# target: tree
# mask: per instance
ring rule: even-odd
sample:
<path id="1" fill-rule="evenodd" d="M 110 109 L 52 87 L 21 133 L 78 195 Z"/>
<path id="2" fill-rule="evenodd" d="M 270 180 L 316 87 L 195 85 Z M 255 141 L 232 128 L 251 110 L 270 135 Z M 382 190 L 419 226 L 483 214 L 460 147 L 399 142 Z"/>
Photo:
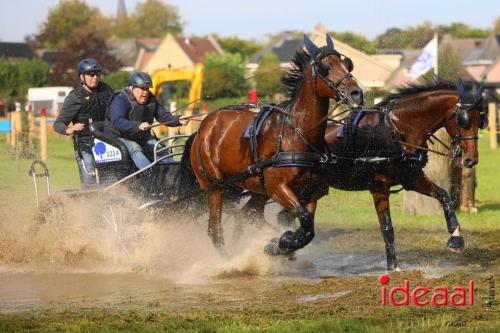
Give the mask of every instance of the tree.
<path id="1" fill-rule="evenodd" d="M 3 58 L 0 58 L 0 98 L 7 100 L 14 100 L 24 101 L 29 87 L 39 87 L 47 84 L 47 75 L 48 67 L 46 63 L 37 59 L 29 60 L 25 59 L 15 60 Z"/>
<path id="2" fill-rule="evenodd" d="M 102 16 L 97 8 L 88 6 L 83 0 L 67 0 L 65 1 L 60 1 L 58 5 L 54 8 L 50 9 L 46 21 L 42 24 L 40 32 L 38 35 L 28 37 L 28 41 L 38 47 L 58 49 L 65 47 L 69 37 L 79 29 L 88 25 L 92 27 L 95 31 L 99 31 L 101 34 L 106 35 L 109 27 L 109 22 Z"/>
<path id="3" fill-rule="evenodd" d="M 110 55 L 108 47 L 105 40 L 89 27 L 76 31 L 68 40 L 67 46 L 58 53 L 56 62 L 49 77 L 52 84 L 61 85 L 72 85 L 77 81 L 76 66 L 83 58 L 94 58 L 100 63 L 103 68 L 104 73 L 114 72 L 119 69 L 122 65 L 114 56 Z"/>
<path id="4" fill-rule="evenodd" d="M 222 55 L 216 54 L 208 54 L 205 58 L 205 78 L 203 86 L 204 94 L 208 95 L 211 99 L 227 97 L 238 97 L 246 95 L 248 84 L 244 77 L 244 65 L 240 54 L 234 54 L 226 53 Z"/>
<path id="5" fill-rule="evenodd" d="M 442 34 L 447 33 L 451 34 L 455 38 L 486 38 L 491 32 L 490 30 L 486 29 L 472 28 L 465 24 L 461 23 L 453 23 L 448 26 L 439 26 L 437 31 Z"/>
<path id="6" fill-rule="evenodd" d="M 281 85 L 281 80 L 282 74 L 278 57 L 274 53 L 270 52 L 265 54 L 259 62 L 258 67 L 255 73 L 255 79 L 257 87 L 256 86 L 257 90 L 261 96 L 267 96 L 271 97 L 275 94 L 284 91 L 282 83 Z"/>
<path id="7" fill-rule="evenodd" d="M 368 40 L 365 36 L 354 33 L 349 31 L 347 32 L 329 32 L 329 35 L 333 36 L 334 38 L 343 42 L 351 46 L 368 54 L 372 54 L 376 53 L 376 42 Z"/>
<path id="8" fill-rule="evenodd" d="M 124 71 L 117 71 L 106 75 L 104 79 L 106 83 L 110 85 L 113 90 L 117 90 L 125 87 L 131 74 L 130 72 Z"/>
<path id="9" fill-rule="evenodd" d="M 237 53 L 241 54 L 244 59 L 247 59 L 262 48 L 260 45 L 255 42 L 241 39 L 237 37 L 222 37 L 216 36 L 217 41 L 225 52 L 233 53 L 233 54 Z"/>
<path id="10" fill-rule="evenodd" d="M 184 23 L 181 20 L 177 7 L 166 4 L 159 0 L 145 0 L 145 2 L 137 4 L 135 14 L 128 19 L 130 25 L 129 30 L 128 38 L 135 37 L 163 37 L 168 33 L 178 34 L 182 32 Z"/>
<path id="11" fill-rule="evenodd" d="M 384 49 L 418 48 L 422 48 L 433 36 L 435 30 L 430 22 L 424 22 L 423 24 L 408 28 L 404 30 L 397 28 L 389 28 L 381 35 L 376 38 L 377 47 Z"/>

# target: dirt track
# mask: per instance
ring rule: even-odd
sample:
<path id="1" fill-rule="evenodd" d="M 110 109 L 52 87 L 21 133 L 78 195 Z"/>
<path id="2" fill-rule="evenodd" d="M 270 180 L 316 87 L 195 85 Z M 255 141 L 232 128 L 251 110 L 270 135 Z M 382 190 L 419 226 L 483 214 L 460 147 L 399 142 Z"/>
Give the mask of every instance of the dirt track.
<path id="1" fill-rule="evenodd" d="M 26 194 L 8 193 L 9 197 L 16 199 L 14 204 L 3 205 L 0 241 L 0 312 L 6 314 L 32 312 L 94 309 L 147 311 L 161 309 L 190 313 L 201 311 L 267 311 L 293 314 L 297 306 L 312 315 L 311 319 L 327 310 L 335 316 L 341 313 L 357 316 L 370 315 L 380 310 L 378 275 L 385 273 L 385 255 L 381 238 L 376 225 L 365 228 L 354 227 L 334 228 L 319 225 L 314 243 L 297 253 L 296 261 L 289 261 L 283 258 L 271 258 L 263 254 L 263 246 L 277 233 L 268 227 L 245 226 L 243 235 L 236 239 L 233 218 L 224 218 L 225 235 L 231 257 L 228 261 L 220 258 L 207 237 L 205 217 L 201 216 L 198 220 L 186 220 L 172 216 L 157 216 L 154 212 L 141 214 L 138 219 L 132 212 L 115 210 L 118 234 L 109 217 L 102 219 L 95 217 L 105 213 L 96 210 L 97 204 L 91 200 L 65 202 L 64 220 L 57 210 L 48 215 L 46 223 L 37 225 L 37 213 Z M 471 278 L 477 282 L 478 307 L 482 305 L 488 292 L 487 277 L 498 277 L 499 266 L 499 248 L 494 245 L 498 236 L 485 232 L 466 232 L 467 250 L 461 255 L 449 253 L 443 249 L 447 234 L 443 224 L 436 235 L 433 231 L 414 229 L 397 229 L 397 247 L 400 261 L 405 272 L 391 275 L 396 283 L 406 279 L 432 286 L 442 284 L 464 284 Z M 420 245 L 430 237 L 432 246 Z M 462 313 L 473 313 L 464 308 Z M 1 189 L 4 199 L 7 192 Z"/>

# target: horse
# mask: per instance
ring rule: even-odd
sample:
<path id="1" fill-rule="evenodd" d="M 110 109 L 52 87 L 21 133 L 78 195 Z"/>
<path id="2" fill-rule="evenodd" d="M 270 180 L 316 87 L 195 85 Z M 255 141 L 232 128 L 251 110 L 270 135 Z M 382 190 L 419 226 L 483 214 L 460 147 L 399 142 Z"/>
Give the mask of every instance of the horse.
<path id="1" fill-rule="evenodd" d="M 282 80 L 289 92 L 290 100 L 282 104 L 268 107 L 267 118 L 261 112 L 257 114 L 245 108 L 236 106 L 222 108 L 208 114 L 201 123 L 198 131 L 191 144 L 190 155 L 191 166 L 200 187 L 206 194 L 209 213 L 208 234 L 221 255 L 226 256 L 221 225 L 221 216 L 225 190 L 233 188 L 245 189 L 255 194 L 244 209 L 251 205 L 262 210 L 268 198 L 273 198 L 300 220 L 300 226 L 295 232 L 289 231 L 283 234 L 279 240 L 273 239 L 265 248 L 271 255 L 290 254 L 308 244 L 314 238 L 314 215 L 319 192 L 315 191 L 319 182 L 315 170 L 321 158 L 330 98 L 342 103 L 361 104 L 363 99 L 362 89 L 351 73 L 352 65 L 351 60 L 335 50 L 333 40 L 327 34 L 325 47 L 318 47 L 305 35 L 304 42 L 307 51 L 298 50 L 292 58 L 292 65 Z M 250 139 L 244 139 L 244 132 L 250 124 L 252 129 Z"/>
<path id="2" fill-rule="evenodd" d="M 382 101 L 369 109 L 353 110 L 345 123 L 334 123 L 327 127 L 325 137 L 327 153 L 331 158 L 325 167 L 324 176 L 329 186 L 338 189 L 350 191 L 367 190 L 371 192 L 385 245 L 388 270 L 400 270 L 396 255 L 394 244 L 395 237 L 391 219 L 389 199 L 391 187 L 399 185 L 405 190 L 412 191 L 437 199 L 442 205 L 450 237 L 447 242 L 447 248 L 456 252 L 462 252 L 466 243 L 460 233 L 460 225 L 455 214 L 456 202 L 452 202 L 447 191 L 437 185 L 424 174 L 423 170 L 428 160 L 428 152 L 434 152 L 427 147 L 428 140 L 437 139 L 433 134 L 439 129 L 444 127 L 452 140 L 452 147 L 447 147 L 455 164 L 470 168 L 478 163 L 478 153 L 477 144 L 479 128 L 483 129 L 488 126 L 488 117 L 482 109 L 481 88 L 473 95 L 466 93 L 463 84 L 459 82 L 458 87 L 453 84 L 438 77 L 434 77 L 428 80 L 422 81 L 402 87 L 394 93 L 386 95 Z"/>

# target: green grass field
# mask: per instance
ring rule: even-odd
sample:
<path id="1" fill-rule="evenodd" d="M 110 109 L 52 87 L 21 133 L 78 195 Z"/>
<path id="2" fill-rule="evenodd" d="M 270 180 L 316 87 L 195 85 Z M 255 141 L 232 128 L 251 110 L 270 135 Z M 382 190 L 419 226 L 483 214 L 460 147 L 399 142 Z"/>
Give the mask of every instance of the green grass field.
<path id="1" fill-rule="evenodd" d="M 443 249 L 448 236 L 444 216 L 408 216 L 401 212 L 402 194 L 391 196 L 392 215 L 396 237 L 396 248 L 403 266 L 418 262 L 423 257 L 428 258 L 438 257 L 456 263 L 461 269 L 436 278 L 427 277 L 422 272 L 411 270 L 391 274 L 391 278 L 401 284 L 404 279 L 430 286 L 463 284 L 471 278 L 476 282 L 476 303 L 472 306 L 454 307 L 450 306 L 404 307 L 385 306 L 380 305 L 380 286 L 375 276 L 331 277 L 320 281 L 292 280 L 241 305 L 225 305 L 177 309 L 167 304 L 132 304 L 126 309 L 115 308 L 66 306 L 62 308 L 0 313 L 0 331 L 11 332 L 199 332 L 494 332 L 500 331 L 500 313 L 497 300 L 488 298 L 491 288 L 486 279 L 491 277 L 498 285 L 500 268 L 500 150 L 490 151 L 486 134 L 480 139 L 480 161 L 477 167 L 478 185 L 476 192 L 477 206 L 479 210 L 478 214 L 458 213 L 466 243 L 466 251 L 460 255 L 452 254 Z M 371 197 L 368 192 L 344 192 L 332 190 L 328 196 L 320 200 L 316 217 L 317 238 L 330 232 L 333 236 L 323 241 L 314 240 L 309 246 L 312 252 L 330 251 L 338 253 L 357 251 L 362 253 L 383 252 L 383 243 Z M 9 200 L 25 200 L 28 205 L 34 204 L 33 185 L 27 173 L 31 160 L 16 160 L 16 153 L 8 147 L 3 134 L 0 138 L 0 211 L 7 209 Z M 54 189 L 78 188 L 79 182 L 70 139 L 50 135 L 48 164 L 51 174 L 51 182 Z M 341 297 L 320 299 L 313 302 L 298 302 L 297 298 L 304 295 L 314 295 L 348 289 L 350 294 Z"/>

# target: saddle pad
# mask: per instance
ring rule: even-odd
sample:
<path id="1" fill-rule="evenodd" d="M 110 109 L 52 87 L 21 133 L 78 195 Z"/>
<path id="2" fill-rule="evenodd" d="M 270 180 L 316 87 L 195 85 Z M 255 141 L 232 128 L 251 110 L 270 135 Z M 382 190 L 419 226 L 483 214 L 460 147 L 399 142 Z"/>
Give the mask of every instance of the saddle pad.
<path id="1" fill-rule="evenodd" d="M 262 125 L 272 112 L 273 108 L 269 107 L 263 106 L 260 112 L 254 117 L 258 117 L 260 116 L 257 123 L 255 132 L 257 137 L 259 135 Z M 254 121 L 252 120 L 246 128 L 244 132 L 243 138 L 248 140 L 249 138 L 250 140 L 250 134 Z"/>
<path id="2" fill-rule="evenodd" d="M 356 113 L 352 122 L 342 126 L 338 132 L 336 137 L 344 137 L 345 135 L 345 126 L 350 126 L 351 130 L 351 134 L 354 135 L 359 124 L 359 123 L 366 112 L 366 110 L 362 109 L 354 111 L 356 112 Z"/>

